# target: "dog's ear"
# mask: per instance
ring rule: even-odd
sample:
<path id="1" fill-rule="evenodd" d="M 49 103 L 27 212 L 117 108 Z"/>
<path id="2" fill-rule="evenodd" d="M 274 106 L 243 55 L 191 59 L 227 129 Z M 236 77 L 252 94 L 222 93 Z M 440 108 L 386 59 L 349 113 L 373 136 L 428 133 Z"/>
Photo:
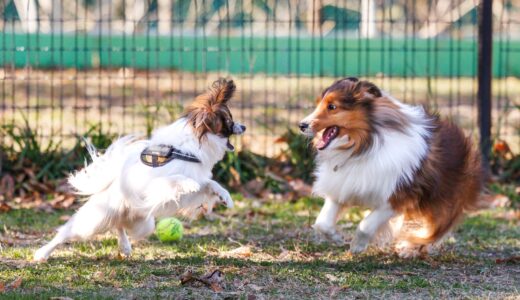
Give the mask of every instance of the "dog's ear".
<path id="1" fill-rule="evenodd" d="M 185 110 L 183 116 L 188 119 L 188 123 L 193 126 L 195 133 L 199 140 L 208 132 L 217 133 L 215 132 L 220 132 L 222 125 L 219 115 L 223 113 L 230 114 L 226 104 L 233 95 L 236 89 L 236 87 L 233 81 L 222 78 L 213 83 L 210 89 L 206 92 L 196 97 L 195 101 L 188 106 Z"/>
<path id="2" fill-rule="evenodd" d="M 358 81 L 357 83 L 356 81 L 355 89 L 356 93 L 357 93 L 362 96 L 361 98 L 369 96 L 369 97 L 373 98 L 377 98 L 382 97 L 382 94 L 379 88 L 374 84 L 368 81 Z"/>
<path id="3" fill-rule="evenodd" d="M 188 123 L 192 126 L 195 134 L 200 141 L 205 134 L 209 132 L 214 132 L 216 127 L 218 123 L 218 119 L 217 114 L 213 111 L 211 105 L 198 105 L 201 104 L 196 102 L 186 108 L 184 116 L 188 119 Z"/>
<path id="4" fill-rule="evenodd" d="M 212 104 L 226 104 L 231 98 L 236 90 L 236 86 L 233 80 L 228 80 L 224 78 L 221 78 L 214 82 L 213 82 L 212 86 L 210 90 Z"/>

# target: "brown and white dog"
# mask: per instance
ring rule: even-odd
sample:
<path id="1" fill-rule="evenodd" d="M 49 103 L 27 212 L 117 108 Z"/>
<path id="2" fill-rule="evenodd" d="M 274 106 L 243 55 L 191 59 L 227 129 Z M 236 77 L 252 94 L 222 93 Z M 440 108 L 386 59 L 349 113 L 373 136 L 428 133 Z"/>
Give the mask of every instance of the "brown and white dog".
<path id="1" fill-rule="evenodd" d="M 314 225 L 315 230 L 336 241 L 342 241 L 343 237 L 334 229 L 340 213 L 346 206 L 359 205 L 370 209 L 371 213 L 362 220 L 350 245 L 351 252 L 356 253 L 364 251 L 370 243 L 389 235 L 396 241 L 399 254 L 405 257 L 415 256 L 439 243 L 460 219 L 464 211 L 475 208 L 482 184 L 481 157 L 460 128 L 425 111 L 422 107 L 406 105 L 393 98 L 368 81 L 361 81 L 352 77 L 339 80 L 326 89 L 318 99 L 316 109 L 299 124 L 302 133 L 314 137 L 314 145 L 317 150 L 316 180 L 313 187 L 314 193 L 325 198 L 325 203 Z M 418 223 L 422 226 L 412 232 L 401 233 L 403 220 Z"/>

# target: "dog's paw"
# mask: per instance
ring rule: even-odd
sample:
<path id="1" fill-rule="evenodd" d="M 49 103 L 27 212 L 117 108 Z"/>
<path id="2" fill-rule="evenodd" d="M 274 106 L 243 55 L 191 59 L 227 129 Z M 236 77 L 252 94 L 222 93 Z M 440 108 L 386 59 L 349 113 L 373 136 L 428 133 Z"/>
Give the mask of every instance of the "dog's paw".
<path id="1" fill-rule="evenodd" d="M 321 224 L 317 223 L 315 223 L 312 227 L 317 235 L 324 237 L 328 240 L 333 242 L 339 245 L 343 245 L 345 244 L 345 240 L 344 236 L 340 233 L 333 227 L 326 227 Z"/>
<path id="2" fill-rule="evenodd" d="M 368 245 L 368 243 L 363 243 L 357 242 L 355 239 L 351 242 L 350 247 L 350 252 L 353 254 L 358 254 L 363 252 L 367 249 Z"/>
<path id="3" fill-rule="evenodd" d="M 35 262 L 46 262 L 49 256 L 48 250 L 43 247 L 39 249 L 34 253 L 33 260 Z"/>
<path id="4" fill-rule="evenodd" d="M 179 192 L 182 194 L 187 194 L 196 192 L 200 190 L 201 188 L 200 184 L 194 180 L 187 178 L 189 179 L 185 179 L 179 182 Z"/>
<path id="5" fill-rule="evenodd" d="M 400 258 L 411 259 L 419 257 L 423 257 L 431 252 L 433 248 L 432 245 L 417 245 L 410 243 L 406 241 L 399 241 L 395 246 L 395 250 L 397 254 Z"/>
<path id="6" fill-rule="evenodd" d="M 214 195 L 218 197 L 220 203 L 228 208 L 232 208 L 234 205 L 234 203 L 231 197 L 231 196 L 227 190 L 222 189 L 218 191 L 215 191 Z"/>
<path id="7" fill-rule="evenodd" d="M 120 257 L 125 258 L 129 258 L 131 255 L 132 250 L 130 245 L 122 245 L 124 246 L 120 246 L 119 253 Z"/>
<path id="8" fill-rule="evenodd" d="M 354 238 L 351 242 L 350 247 L 350 252 L 353 254 L 358 254 L 364 252 L 367 248 L 369 244 L 370 240 L 370 237 L 365 233 L 361 231 L 357 230 Z"/>
<path id="9" fill-rule="evenodd" d="M 205 220 L 210 221 L 215 221 L 217 219 L 214 213 L 210 212 L 212 213 L 204 213 L 203 216 Z"/>

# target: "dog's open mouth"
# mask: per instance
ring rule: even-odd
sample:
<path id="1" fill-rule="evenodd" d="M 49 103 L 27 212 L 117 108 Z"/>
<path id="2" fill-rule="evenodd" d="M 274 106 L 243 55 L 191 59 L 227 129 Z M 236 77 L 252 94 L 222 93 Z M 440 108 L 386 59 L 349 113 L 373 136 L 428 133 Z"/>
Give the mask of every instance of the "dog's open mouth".
<path id="1" fill-rule="evenodd" d="M 318 150 L 322 150 L 324 149 L 338 136 L 339 132 L 339 128 L 336 126 L 330 126 L 332 127 L 327 127 L 324 131 L 321 139 L 316 146 Z"/>
<path id="2" fill-rule="evenodd" d="M 228 137 L 227 143 L 227 147 L 229 151 L 234 151 L 235 147 L 232 145 Z"/>

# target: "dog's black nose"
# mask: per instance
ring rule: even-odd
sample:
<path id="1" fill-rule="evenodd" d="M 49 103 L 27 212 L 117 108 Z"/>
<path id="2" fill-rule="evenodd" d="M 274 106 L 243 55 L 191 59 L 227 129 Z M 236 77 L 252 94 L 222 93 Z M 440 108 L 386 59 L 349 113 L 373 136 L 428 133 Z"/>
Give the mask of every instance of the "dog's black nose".
<path id="1" fill-rule="evenodd" d="M 301 122 L 299 125 L 299 127 L 300 131 L 304 132 L 309 126 L 309 124 L 307 123 Z"/>

